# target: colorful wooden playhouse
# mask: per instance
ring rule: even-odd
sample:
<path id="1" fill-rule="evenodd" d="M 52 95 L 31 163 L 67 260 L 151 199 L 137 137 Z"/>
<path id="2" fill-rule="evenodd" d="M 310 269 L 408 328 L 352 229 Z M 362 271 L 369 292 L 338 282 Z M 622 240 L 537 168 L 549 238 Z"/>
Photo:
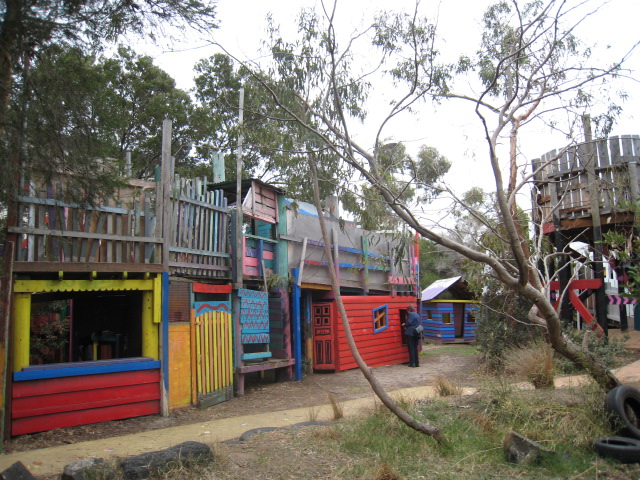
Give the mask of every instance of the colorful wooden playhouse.
<path id="1" fill-rule="evenodd" d="M 406 316 L 407 304 L 416 302 L 418 255 L 417 242 L 410 242 L 405 249 L 399 248 L 399 241 L 381 234 L 366 231 L 351 223 L 339 221 L 336 211 L 323 213 L 331 233 L 331 259 L 326 258 L 325 245 L 319 228 L 318 213 L 315 206 L 302 202 L 297 202 L 296 208 L 287 208 L 287 234 L 280 237 L 287 240 L 289 264 L 293 279 L 292 290 L 292 313 L 294 326 L 300 324 L 301 332 L 293 337 L 305 340 L 295 344 L 296 356 L 305 359 L 297 364 L 301 368 L 303 362 L 316 371 L 339 371 L 357 367 L 349 349 L 333 293 L 327 266 L 330 260 L 336 268 L 340 289 L 356 344 L 368 366 L 377 366 L 408 362 L 408 354 L 401 326 Z M 325 201 L 331 206 L 331 198 Z"/>
<path id="2" fill-rule="evenodd" d="M 7 273 L 1 307 L 10 305 L 11 339 L 2 338 L 2 359 L 8 354 L 10 374 L 4 378 L 7 395 L 1 399 L 12 435 L 149 414 L 167 414 L 170 408 L 194 404 L 206 406 L 244 393 L 245 375 L 274 369 L 281 379 L 301 379 L 304 362 L 320 370 L 328 369 L 328 351 L 336 371 L 356 366 L 345 348 L 344 335 L 334 306 L 317 215 L 309 205 L 309 213 L 296 211 L 277 189 L 256 180 L 242 181 L 239 196 L 232 183 L 211 183 L 204 179 L 181 179 L 173 174 L 168 140 L 163 142 L 162 166 L 155 181 L 131 180 L 109 200 L 93 207 L 67 203 L 56 184 L 29 183 L 16 203 L 16 214 L 8 220 L 10 246 L 3 256 Z M 417 243 L 398 260 L 398 243 L 327 215 L 332 229 L 332 261 L 338 269 L 340 286 L 352 319 L 356 339 L 367 362 L 373 366 L 407 361 L 400 326 L 407 304 L 415 301 L 417 270 Z M 59 343 L 42 349 L 44 359 L 34 354 L 34 347 L 52 324 L 67 325 Z M 170 122 L 165 122 L 163 137 L 171 138 Z M 330 321 L 328 338 L 319 323 Z M 312 312 L 328 311 L 322 319 Z"/>
<path id="3" fill-rule="evenodd" d="M 478 303 L 467 290 L 461 276 L 436 281 L 423 290 L 421 295 L 422 321 L 424 328 L 424 336 L 427 340 L 444 343 L 456 343 L 471 342 L 475 340 L 476 320 L 479 307 Z M 453 298 L 445 299 L 445 292 L 451 293 Z"/>

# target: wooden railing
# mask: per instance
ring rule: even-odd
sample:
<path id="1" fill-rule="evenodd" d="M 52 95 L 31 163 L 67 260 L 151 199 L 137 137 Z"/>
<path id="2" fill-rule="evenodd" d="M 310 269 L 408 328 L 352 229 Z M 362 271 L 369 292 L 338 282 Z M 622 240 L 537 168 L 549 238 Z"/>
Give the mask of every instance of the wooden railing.
<path id="1" fill-rule="evenodd" d="M 18 234 L 14 270 L 38 270 L 61 269 L 59 263 L 76 266 L 75 270 L 94 270 L 99 263 L 102 269 L 110 270 L 108 264 L 133 264 L 142 265 L 142 270 L 155 270 L 162 265 L 162 239 L 157 227 L 156 182 L 132 180 L 127 187 L 117 191 L 113 197 L 96 206 L 83 206 L 66 202 L 60 198 L 61 188 L 39 187 L 32 183 L 27 194 L 17 197 L 18 222 L 16 226 L 9 226 L 9 232 Z M 120 270 L 124 267 L 113 265 L 113 269 Z"/>
<path id="2" fill-rule="evenodd" d="M 169 269 L 171 274 L 215 278 L 229 278 L 231 270 L 228 239 L 229 221 L 229 210 L 222 190 L 209 191 L 206 178 L 184 179 L 176 176 L 171 197 L 171 206 L 169 260 Z"/>
<path id="3" fill-rule="evenodd" d="M 589 189 L 589 170 L 591 166 L 596 186 L 601 214 L 605 215 L 615 211 L 619 211 L 624 202 L 638 201 L 638 165 L 640 161 L 640 135 L 617 136 L 581 144 L 559 151 L 554 150 L 533 161 L 534 183 L 536 190 L 534 201 L 534 221 L 544 223 L 552 222 L 552 213 L 557 210 L 560 220 L 586 217 L 591 215 L 591 199 Z"/>

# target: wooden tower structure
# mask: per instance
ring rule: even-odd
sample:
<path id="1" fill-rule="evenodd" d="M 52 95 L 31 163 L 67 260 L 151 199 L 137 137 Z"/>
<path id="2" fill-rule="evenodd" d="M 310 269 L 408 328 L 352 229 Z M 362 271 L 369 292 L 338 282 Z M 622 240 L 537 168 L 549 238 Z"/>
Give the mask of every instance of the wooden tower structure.
<path id="1" fill-rule="evenodd" d="M 581 318 L 601 335 L 607 333 L 610 318 L 619 318 L 622 330 L 628 327 L 627 317 L 629 308 L 611 288 L 612 281 L 624 283 L 624 266 L 617 263 L 608 253 L 602 242 L 603 233 L 611 230 L 623 233 L 628 239 L 636 235 L 636 211 L 640 201 L 640 189 L 638 165 L 640 161 L 640 135 L 616 136 L 591 141 L 588 124 L 585 118 L 585 129 L 587 141 L 571 147 L 551 151 L 533 161 L 534 184 L 533 203 L 533 220 L 539 235 L 544 235 L 557 252 L 565 253 L 555 265 L 557 280 L 551 283 L 551 289 L 565 294 L 558 294 L 557 306 L 563 319 L 571 321 L 575 309 Z M 569 266 L 571 257 L 590 268 L 578 275 L 572 275 Z M 589 253 L 580 255 L 568 246 L 573 242 L 581 242 L 588 245 Z M 587 300 L 592 294 L 596 300 Z"/>

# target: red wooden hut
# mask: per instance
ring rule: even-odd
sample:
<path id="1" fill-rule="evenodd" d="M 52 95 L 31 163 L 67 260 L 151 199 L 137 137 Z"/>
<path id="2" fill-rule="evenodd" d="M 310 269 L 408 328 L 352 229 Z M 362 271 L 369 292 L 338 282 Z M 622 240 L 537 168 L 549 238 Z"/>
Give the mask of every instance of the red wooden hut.
<path id="1" fill-rule="evenodd" d="M 408 362 L 409 358 L 402 327 L 407 315 L 407 307 L 409 303 L 416 304 L 415 296 L 381 296 L 343 296 L 343 301 L 358 350 L 367 364 L 372 367 L 397 364 Z M 337 372 L 358 367 L 350 350 L 335 300 L 312 303 L 313 349 L 314 369 L 320 371 L 333 371 Z"/>

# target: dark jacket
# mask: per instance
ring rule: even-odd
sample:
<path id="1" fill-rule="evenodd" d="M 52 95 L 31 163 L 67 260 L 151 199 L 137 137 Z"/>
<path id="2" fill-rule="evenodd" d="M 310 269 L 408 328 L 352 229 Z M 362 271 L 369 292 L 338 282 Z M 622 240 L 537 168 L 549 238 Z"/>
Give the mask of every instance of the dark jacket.
<path id="1" fill-rule="evenodd" d="M 419 315 L 414 311 L 409 313 L 406 321 L 406 325 L 405 334 L 408 336 L 416 336 L 416 332 L 415 328 L 421 324 L 421 319 Z"/>

